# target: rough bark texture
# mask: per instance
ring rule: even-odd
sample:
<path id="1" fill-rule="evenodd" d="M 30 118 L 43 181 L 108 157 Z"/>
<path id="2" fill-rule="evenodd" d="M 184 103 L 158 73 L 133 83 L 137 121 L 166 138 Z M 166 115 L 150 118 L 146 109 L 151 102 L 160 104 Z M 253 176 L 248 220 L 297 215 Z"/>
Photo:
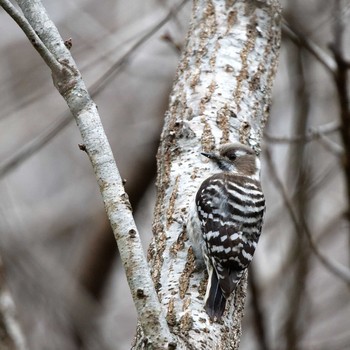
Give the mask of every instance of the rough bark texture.
<path id="1" fill-rule="evenodd" d="M 241 330 L 241 323 L 246 292 L 246 277 L 241 283 L 234 298 L 229 299 L 222 324 L 210 322 L 203 307 L 207 275 L 203 272 L 195 271 L 195 259 L 186 235 L 185 221 L 189 204 L 200 184 L 210 173 L 210 164 L 200 157 L 200 150 L 209 151 L 228 141 L 238 141 L 248 144 L 258 152 L 263 129 L 269 114 L 272 85 L 276 70 L 280 41 L 280 9 L 278 1 L 194 0 L 192 19 L 186 43 L 173 88 L 158 153 L 158 176 L 157 183 L 158 193 L 153 230 L 154 240 L 149 249 L 149 256 L 153 269 L 152 276 L 160 299 L 167 313 L 167 320 L 172 332 L 178 339 L 178 349 L 238 349 Z"/>

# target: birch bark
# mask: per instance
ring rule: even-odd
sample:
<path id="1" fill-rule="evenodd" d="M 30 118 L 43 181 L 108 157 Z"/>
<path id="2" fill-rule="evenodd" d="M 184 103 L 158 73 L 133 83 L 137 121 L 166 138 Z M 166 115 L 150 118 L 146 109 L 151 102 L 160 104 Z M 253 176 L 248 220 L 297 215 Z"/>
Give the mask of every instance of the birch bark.
<path id="1" fill-rule="evenodd" d="M 178 349 L 238 349 L 241 332 L 241 323 L 246 292 L 246 277 L 240 285 L 234 300 L 229 300 L 222 324 L 210 322 L 203 308 L 206 283 L 205 273 L 196 271 L 194 255 L 187 238 L 184 224 L 190 202 L 203 179 L 210 175 L 210 164 L 200 157 L 201 150 L 209 151 L 228 141 L 238 141 L 249 145 L 259 153 L 263 129 L 269 114 L 272 84 L 276 71 L 280 42 L 280 28 L 281 12 L 278 0 L 257 1 L 253 0 L 194 0 L 191 24 L 171 95 L 158 154 L 157 200 L 153 227 L 154 239 L 149 249 L 149 259 L 153 268 L 152 276 L 161 302 L 166 310 L 167 320 L 171 331 L 178 340 Z M 139 349 L 142 333 L 139 328 Z"/>

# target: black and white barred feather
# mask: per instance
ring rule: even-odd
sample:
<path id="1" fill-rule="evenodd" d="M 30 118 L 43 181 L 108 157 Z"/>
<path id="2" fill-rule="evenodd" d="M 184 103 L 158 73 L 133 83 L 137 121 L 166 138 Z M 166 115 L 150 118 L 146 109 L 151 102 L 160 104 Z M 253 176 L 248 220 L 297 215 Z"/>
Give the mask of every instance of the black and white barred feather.
<path id="1" fill-rule="evenodd" d="M 252 259 L 260 236 L 265 206 L 265 202 L 259 179 L 260 175 L 260 163 L 253 150 L 246 146 L 236 143 L 222 146 L 218 153 L 201 153 L 216 163 L 217 173 L 204 180 L 196 195 L 194 206 L 189 214 L 188 231 L 194 251 L 199 262 L 204 261 L 208 271 L 209 277 L 205 302 L 205 309 L 212 320 L 220 320 L 225 309 L 226 300 L 235 290 L 240 280 Z"/>

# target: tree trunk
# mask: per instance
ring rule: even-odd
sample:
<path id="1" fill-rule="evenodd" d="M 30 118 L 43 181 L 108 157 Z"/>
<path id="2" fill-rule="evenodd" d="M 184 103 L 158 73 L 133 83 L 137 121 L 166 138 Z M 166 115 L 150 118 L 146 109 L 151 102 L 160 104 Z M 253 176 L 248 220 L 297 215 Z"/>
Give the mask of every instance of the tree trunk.
<path id="1" fill-rule="evenodd" d="M 149 249 L 149 259 L 153 268 L 152 275 L 159 298 L 166 312 L 167 321 L 172 333 L 177 340 L 177 349 L 238 349 L 246 290 L 246 277 L 242 280 L 234 298 L 229 298 L 222 323 L 212 323 L 205 312 L 203 303 L 207 281 L 205 272 L 195 270 L 195 258 L 187 238 L 185 225 L 188 208 L 201 182 L 210 175 L 209 163 L 200 158 L 200 151 L 209 151 L 228 141 L 237 141 L 248 144 L 258 152 L 264 126 L 268 117 L 271 100 L 271 89 L 276 70 L 280 43 L 280 7 L 277 0 L 256 1 L 250 0 L 195 0 L 189 32 L 171 95 L 158 154 L 157 199 L 153 229 L 154 239 Z M 147 343 L 139 326 L 135 349 L 147 348 Z"/>

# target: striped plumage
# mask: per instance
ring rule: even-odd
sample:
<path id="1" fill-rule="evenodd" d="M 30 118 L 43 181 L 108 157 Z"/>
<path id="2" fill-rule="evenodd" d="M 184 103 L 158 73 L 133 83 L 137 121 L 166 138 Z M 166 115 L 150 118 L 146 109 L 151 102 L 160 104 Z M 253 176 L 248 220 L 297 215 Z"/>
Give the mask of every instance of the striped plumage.
<path id="1" fill-rule="evenodd" d="M 194 208 L 190 212 L 187 230 L 198 261 L 204 260 L 208 270 L 209 277 L 205 302 L 205 308 L 210 318 L 220 320 L 225 308 L 226 300 L 235 290 L 238 283 L 252 259 L 260 235 L 265 207 L 265 203 L 259 179 L 260 173 L 260 163 L 253 150 L 241 144 L 236 143 L 223 145 L 217 153 L 201 153 L 213 161 L 216 166 L 216 173 L 203 181 L 196 195 Z"/>

